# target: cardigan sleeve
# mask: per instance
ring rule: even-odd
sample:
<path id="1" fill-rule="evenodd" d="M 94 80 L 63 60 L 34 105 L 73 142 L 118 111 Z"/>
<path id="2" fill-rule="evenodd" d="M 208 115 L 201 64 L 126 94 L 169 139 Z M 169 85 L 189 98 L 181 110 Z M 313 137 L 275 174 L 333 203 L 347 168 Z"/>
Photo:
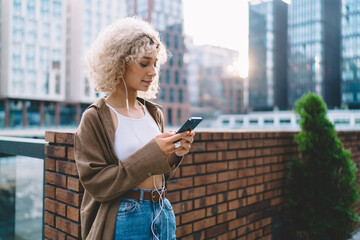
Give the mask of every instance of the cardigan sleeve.
<path id="1" fill-rule="evenodd" d="M 88 191 L 96 201 L 103 202 L 111 200 L 121 196 L 126 191 L 142 182 L 150 176 L 160 174 L 169 174 L 172 170 L 169 165 L 168 160 L 161 150 L 155 140 L 152 140 L 123 161 L 118 161 L 113 152 L 107 132 L 102 123 L 95 108 L 91 108 L 84 112 L 79 128 L 75 134 L 74 145 L 76 163 L 80 180 L 86 191 Z"/>

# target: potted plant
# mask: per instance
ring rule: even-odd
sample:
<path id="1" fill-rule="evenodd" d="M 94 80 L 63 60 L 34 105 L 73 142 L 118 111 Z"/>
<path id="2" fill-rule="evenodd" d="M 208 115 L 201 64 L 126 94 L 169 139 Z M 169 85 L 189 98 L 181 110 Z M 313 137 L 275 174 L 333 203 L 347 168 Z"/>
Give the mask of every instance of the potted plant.
<path id="1" fill-rule="evenodd" d="M 327 111 L 326 105 L 321 98 L 317 94 L 308 93 L 298 100 L 295 104 L 295 111 L 300 117 L 300 125 L 301 131 L 295 136 L 295 140 L 298 144 L 301 157 L 300 159 L 291 159 L 289 163 L 289 171 L 285 188 L 284 211 L 284 224 L 289 236 L 293 239 L 332 240 L 337 240 L 348 239 L 354 229 L 354 225 L 358 222 L 358 217 L 354 209 L 359 197 L 356 176 L 357 166 L 352 162 L 350 152 L 344 149 L 343 145 L 338 138 L 334 126 L 326 117 Z"/>

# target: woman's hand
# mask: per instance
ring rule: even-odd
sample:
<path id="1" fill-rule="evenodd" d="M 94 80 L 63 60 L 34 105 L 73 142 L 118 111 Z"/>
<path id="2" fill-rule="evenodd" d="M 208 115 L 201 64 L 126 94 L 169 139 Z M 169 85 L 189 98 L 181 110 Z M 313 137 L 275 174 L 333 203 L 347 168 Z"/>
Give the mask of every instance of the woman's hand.
<path id="1" fill-rule="evenodd" d="M 187 135 L 180 140 L 181 146 L 176 150 L 175 154 L 180 157 L 188 153 L 191 148 L 191 144 L 194 140 L 195 132 L 191 131 L 186 131 Z"/>
<path id="2" fill-rule="evenodd" d="M 177 156 L 182 156 L 187 153 L 189 152 L 193 138 L 195 134 L 193 131 L 186 131 L 188 132 L 184 132 L 176 134 L 175 132 L 166 132 L 159 135 L 154 138 L 154 140 L 155 140 L 166 157 L 170 157 L 171 154 L 176 153 Z M 179 141 L 181 145 L 177 144 L 174 144 Z M 179 146 L 177 149 L 175 146 Z"/>

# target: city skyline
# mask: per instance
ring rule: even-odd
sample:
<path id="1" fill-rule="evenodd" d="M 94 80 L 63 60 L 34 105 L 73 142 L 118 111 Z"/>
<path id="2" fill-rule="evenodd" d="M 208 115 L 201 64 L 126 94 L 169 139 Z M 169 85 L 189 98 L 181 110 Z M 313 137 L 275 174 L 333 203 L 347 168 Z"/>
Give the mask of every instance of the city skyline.
<path id="1" fill-rule="evenodd" d="M 187 0 L 183 0 L 184 14 L 184 30 L 185 34 L 192 37 L 195 45 L 212 45 L 231 49 L 239 52 L 239 62 L 237 63 L 239 70 L 240 77 L 247 77 L 248 71 L 248 0 L 227 0 L 223 1 L 215 0 L 199 0 L 195 1 Z M 201 18 L 199 18 L 199 9 L 203 9 L 206 5 L 206 11 L 201 11 Z M 228 27 L 230 26 L 237 26 L 235 27 Z"/>

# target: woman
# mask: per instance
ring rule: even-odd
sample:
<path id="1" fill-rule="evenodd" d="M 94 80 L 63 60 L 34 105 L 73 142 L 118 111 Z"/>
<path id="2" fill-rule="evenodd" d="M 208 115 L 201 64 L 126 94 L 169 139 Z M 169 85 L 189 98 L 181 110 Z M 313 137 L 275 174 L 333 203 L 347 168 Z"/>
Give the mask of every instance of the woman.
<path id="1" fill-rule="evenodd" d="M 154 98 L 158 90 L 158 67 L 165 62 L 167 57 L 165 46 L 160 42 L 158 34 L 150 24 L 134 18 L 127 18 L 118 21 L 101 32 L 92 46 L 85 60 L 87 73 L 90 79 L 94 83 L 96 91 L 107 93 L 107 97 L 103 97 L 94 102 L 83 114 L 79 127 L 75 135 L 75 157 L 80 180 L 85 189 L 81 207 L 81 230 L 83 239 L 175 239 L 175 217 L 170 203 L 165 196 L 165 179 L 171 177 L 181 162 L 183 155 L 189 152 L 194 135 L 193 131 L 176 134 L 172 132 L 162 133 L 164 129 L 163 115 L 158 105 L 144 99 Z"/>

